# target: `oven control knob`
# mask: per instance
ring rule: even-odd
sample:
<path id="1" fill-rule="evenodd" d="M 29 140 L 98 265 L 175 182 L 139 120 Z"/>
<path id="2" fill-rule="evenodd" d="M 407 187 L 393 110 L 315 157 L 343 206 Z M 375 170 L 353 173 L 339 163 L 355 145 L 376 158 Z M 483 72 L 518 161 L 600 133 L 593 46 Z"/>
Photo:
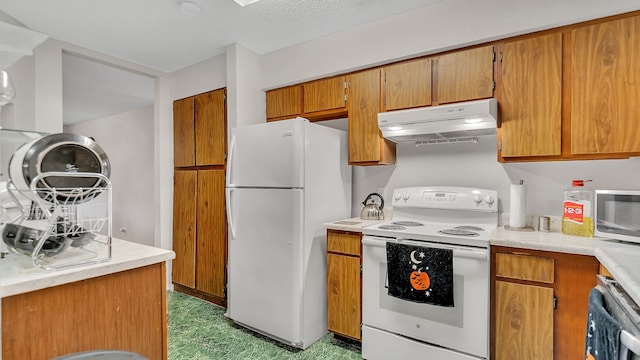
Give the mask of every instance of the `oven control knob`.
<path id="1" fill-rule="evenodd" d="M 398 192 L 397 191 L 394 195 L 395 200 L 400 200 L 401 196 L 402 195 Z"/>
<path id="2" fill-rule="evenodd" d="M 480 204 L 483 200 L 481 196 L 477 194 L 473 196 L 473 201 L 478 204 Z"/>
<path id="3" fill-rule="evenodd" d="M 403 199 L 406 200 L 408 200 L 410 196 L 409 193 L 410 192 L 405 192 L 403 195 Z"/>
<path id="4" fill-rule="evenodd" d="M 494 199 L 491 195 L 487 195 L 485 198 L 485 202 L 490 205 L 494 203 Z"/>

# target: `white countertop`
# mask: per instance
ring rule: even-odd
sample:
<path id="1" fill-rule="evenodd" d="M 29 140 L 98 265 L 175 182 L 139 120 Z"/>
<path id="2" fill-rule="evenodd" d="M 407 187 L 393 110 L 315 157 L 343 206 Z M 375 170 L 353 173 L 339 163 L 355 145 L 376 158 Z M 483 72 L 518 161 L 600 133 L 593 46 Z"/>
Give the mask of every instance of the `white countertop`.
<path id="1" fill-rule="evenodd" d="M 110 261 L 97 264 L 87 265 L 67 269 L 47 271 L 34 266 L 30 257 L 22 254 L 10 253 L 0 260 L 0 299 L 14 295 L 100 276 L 132 269 L 165 261 L 175 258 L 175 253 L 172 251 L 148 246 L 119 239 L 112 238 L 112 256 Z"/>
<path id="2" fill-rule="evenodd" d="M 355 218 L 353 218 L 326 223 L 324 225 L 326 229 L 335 230 L 349 231 L 354 232 L 362 232 L 362 228 L 382 222 L 383 220 L 363 220 L 358 217 Z"/>
<path id="3" fill-rule="evenodd" d="M 494 246 L 504 246 L 575 254 L 595 256 L 601 264 L 605 266 L 636 303 L 640 304 L 640 244 L 625 243 L 603 238 L 589 238 L 565 235 L 560 232 L 526 232 L 514 231 L 498 228 L 493 235 L 490 243 Z"/>

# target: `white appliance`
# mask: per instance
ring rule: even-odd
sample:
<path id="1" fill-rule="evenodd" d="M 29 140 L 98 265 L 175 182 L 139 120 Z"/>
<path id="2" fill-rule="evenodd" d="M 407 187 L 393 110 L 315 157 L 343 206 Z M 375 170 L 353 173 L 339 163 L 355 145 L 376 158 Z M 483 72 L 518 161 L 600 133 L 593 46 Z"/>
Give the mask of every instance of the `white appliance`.
<path id="1" fill-rule="evenodd" d="M 640 191 L 634 190 L 595 190 L 595 220 L 594 235 L 609 238 L 636 243 L 640 243 Z"/>
<path id="2" fill-rule="evenodd" d="M 347 161 L 347 138 L 345 132 L 313 123 L 303 118 L 287 120 L 239 127 L 232 130 L 226 181 L 226 191 L 228 222 L 228 305 L 226 315 L 239 324 L 292 346 L 304 349 L 327 333 L 326 276 L 326 232 L 323 223 L 351 216 L 351 171 Z"/>
<path id="3" fill-rule="evenodd" d="M 599 275 L 596 275 L 597 279 L 597 284 L 596 289 L 601 292 L 603 296 L 602 311 L 608 313 L 622 328 L 619 334 L 619 358 L 614 360 L 640 360 L 640 305 L 636 303 L 620 284 L 616 280 Z M 603 326 L 604 324 L 598 323 L 591 329 L 596 330 L 598 326 Z M 597 309 L 592 309 L 590 305 L 589 313 Z M 605 329 L 597 329 L 604 332 L 608 330 Z M 588 317 L 587 321 L 591 320 Z M 587 339 L 590 334 L 587 334 Z"/>
<path id="4" fill-rule="evenodd" d="M 491 234 L 497 226 L 497 192 L 492 190 L 458 187 L 433 186 L 394 189 L 392 201 L 394 210 L 392 219 L 363 229 L 363 303 L 362 356 L 366 359 L 410 359 L 467 360 L 487 359 L 489 355 L 489 291 L 490 287 L 489 242 Z M 391 270 L 387 266 L 387 244 L 402 244 L 426 248 L 425 252 L 441 249 L 452 249 L 453 306 L 449 307 L 410 301 L 389 294 L 389 274 Z M 416 261 L 412 253 L 411 262 Z"/>
<path id="5" fill-rule="evenodd" d="M 492 98 L 465 102 L 393 111 L 378 113 L 378 125 L 384 137 L 396 143 L 409 142 L 419 143 L 462 142 L 474 141 L 474 137 L 492 135 L 497 134 L 497 101 Z"/>

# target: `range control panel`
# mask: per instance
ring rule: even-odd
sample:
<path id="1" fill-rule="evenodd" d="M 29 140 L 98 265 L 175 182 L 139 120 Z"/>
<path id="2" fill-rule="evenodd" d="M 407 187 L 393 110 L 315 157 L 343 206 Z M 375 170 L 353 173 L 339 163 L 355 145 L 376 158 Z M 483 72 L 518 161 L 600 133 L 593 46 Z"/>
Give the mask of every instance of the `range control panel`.
<path id="1" fill-rule="evenodd" d="M 422 187 L 400 188 L 394 190 L 392 202 L 394 207 L 440 208 L 445 209 L 474 210 L 497 212 L 497 191 L 492 190 L 462 187 L 454 187 L 435 186 L 431 187 Z"/>

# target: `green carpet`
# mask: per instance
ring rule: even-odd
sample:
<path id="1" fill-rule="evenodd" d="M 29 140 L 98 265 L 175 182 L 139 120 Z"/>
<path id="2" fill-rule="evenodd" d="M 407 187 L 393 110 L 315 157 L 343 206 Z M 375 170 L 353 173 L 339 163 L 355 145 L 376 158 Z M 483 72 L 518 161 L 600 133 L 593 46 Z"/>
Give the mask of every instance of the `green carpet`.
<path id="1" fill-rule="evenodd" d="M 167 294 L 168 310 L 168 356 L 169 360 L 223 359 L 228 360 L 236 359 L 240 360 L 281 359 L 361 359 L 359 345 L 340 341 L 334 338 L 332 334 L 328 334 L 304 351 L 281 344 L 261 335 L 238 326 L 224 316 L 225 309 L 193 297 L 169 290 Z"/>

